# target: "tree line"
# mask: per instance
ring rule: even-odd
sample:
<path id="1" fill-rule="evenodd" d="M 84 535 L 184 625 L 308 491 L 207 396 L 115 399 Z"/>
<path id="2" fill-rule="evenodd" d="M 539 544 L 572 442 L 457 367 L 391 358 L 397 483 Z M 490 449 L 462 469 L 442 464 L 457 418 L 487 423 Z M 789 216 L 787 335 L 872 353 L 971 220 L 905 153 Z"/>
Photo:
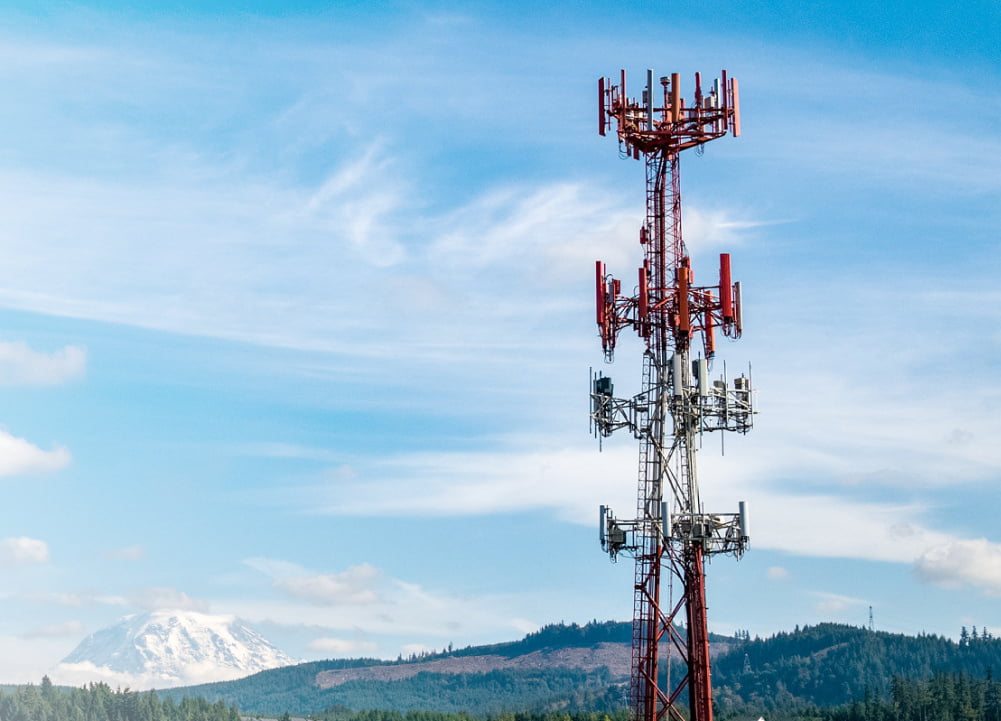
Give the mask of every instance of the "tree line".
<path id="1" fill-rule="evenodd" d="M 960 674 L 970 678 L 984 679 L 991 669 L 1001 669 L 1001 641 L 982 631 L 961 636 L 959 643 L 937 635 L 906 636 L 839 624 L 820 624 L 777 634 L 767 639 L 743 640 L 713 662 L 714 695 L 721 713 L 764 714 L 771 721 L 768 712 L 810 707 L 833 708 L 865 700 L 884 701 L 891 698 L 893 679 L 927 680 L 937 676 Z"/>
<path id="2" fill-rule="evenodd" d="M 465 712 L 451 713 L 420 711 L 410 711 L 406 712 L 378 710 L 353 711 L 344 707 L 334 706 L 321 713 L 310 716 L 311 721 L 630 721 L 630 712 L 624 708 L 612 712 L 604 713 L 591 711 L 507 712 L 484 716 L 474 716 Z"/>
<path id="3" fill-rule="evenodd" d="M 842 708 L 831 710 L 822 717 L 822 721 L 1001 721 L 1001 682 L 994 679 L 991 672 L 983 679 L 975 679 L 965 674 L 938 675 L 926 680 L 893 678 L 890 698 L 886 700 L 870 697 Z"/>
<path id="4" fill-rule="evenodd" d="M 155 692 L 138 692 L 127 690 L 113 690 L 105 683 L 93 683 L 81 688 L 66 688 L 54 686 L 48 677 L 44 677 L 40 685 L 19 686 L 0 693 L 0 721 L 242 721 L 236 706 L 227 706 L 222 702 L 212 703 L 203 699 L 186 697 L 177 702 L 170 698 L 162 700 Z"/>

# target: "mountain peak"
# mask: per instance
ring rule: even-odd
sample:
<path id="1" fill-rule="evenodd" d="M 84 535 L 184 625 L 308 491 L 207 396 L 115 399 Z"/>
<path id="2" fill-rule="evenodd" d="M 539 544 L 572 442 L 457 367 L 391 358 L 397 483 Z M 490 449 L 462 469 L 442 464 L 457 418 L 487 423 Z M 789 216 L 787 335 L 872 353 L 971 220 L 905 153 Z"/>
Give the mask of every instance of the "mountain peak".
<path id="1" fill-rule="evenodd" d="M 101 681 L 142 688 L 165 688 L 182 685 L 234 679 L 268 669 L 296 663 L 256 632 L 232 616 L 211 614 L 188 610 L 157 610 L 125 617 L 117 624 L 98 631 L 83 640 L 53 671 L 54 676 L 67 683 Z"/>

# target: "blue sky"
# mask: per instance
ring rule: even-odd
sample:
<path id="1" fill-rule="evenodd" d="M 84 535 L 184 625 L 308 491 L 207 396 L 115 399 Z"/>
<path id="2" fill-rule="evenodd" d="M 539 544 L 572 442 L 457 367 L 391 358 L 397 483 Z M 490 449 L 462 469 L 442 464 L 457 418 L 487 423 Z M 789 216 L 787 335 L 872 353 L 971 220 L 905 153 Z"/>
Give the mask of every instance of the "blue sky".
<path id="1" fill-rule="evenodd" d="M 0 138 L 0 498 L 0 681 L 36 681 L 90 632 L 144 608 L 183 607 L 241 616 L 296 658 L 373 655 L 509 640 L 548 622 L 630 617 L 632 569 L 604 559 L 597 545 L 596 506 L 633 507 L 636 446 L 627 436 L 612 438 L 600 455 L 587 427 L 587 372 L 602 361 L 593 321 L 593 261 L 628 279 L 639 262 L 644 170 L 595 133 L 595 82 L 600 75 L 729 70 L 741 80 L 743 135 L 682 158 L 685 233 L 697 274 L 712 275 L 714 254 L 728 250 L 746 293 L 745 337 L 719 353 L 733 368 L 752 363 L 760 414 L 748 437 L 706 440 L 699 464 L 707 507 L 728 512 L 745 499 L 751 511 L 752 547 L 743 560 L 717 559 L 709 566 L 710 626 L 718 632 L 768 633 L 826 619 L 864 625 L 871 605 L 879 629 L 957 635 L 962 625 L 1001 627 L 1000 434 L 998 240 L 1001 182 L 1000 12 L 996 3 L 699 3 L 261 3 L 6 3 L 0 13 Z M 623 395 L 638 386 L 638 356 L 626 341 L 609 373 Z"/>

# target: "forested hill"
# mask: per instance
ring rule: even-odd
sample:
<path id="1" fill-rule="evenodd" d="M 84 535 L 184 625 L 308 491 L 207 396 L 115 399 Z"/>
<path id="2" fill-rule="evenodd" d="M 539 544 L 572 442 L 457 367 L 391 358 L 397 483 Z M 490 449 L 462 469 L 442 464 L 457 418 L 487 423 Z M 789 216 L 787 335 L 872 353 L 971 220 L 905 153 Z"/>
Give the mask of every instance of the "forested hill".
<path id="1" fill-rule="evenodd" d="M 515 642 L 431 653 L 393 661 L 362 659 L 317 662 L 263 672 L 241 680 L 162 692 L 164 696 L 200 696 L 214 703 L 236 704 L 245 713 L 312 715 L 328 708 L 466 712 L 479 718 L 509 712 L 613 712 L 625 706 L 628 682 L 630 623 L 607 623 L 548 626 Z M 764 715 L 771 720 L 823 708 L 832 709 L 863 700 L 892 703 L 892 691 L 909 688 L 900 679 L 923 680 L 944 674 L 971 679 L 987 679 L 992 668 L 1001 675 L 1001 642 L 986 635 L 968 636 L 960 643 L 934 635 L 906 636 L 835 624 L 822 624 L 752 641 L 745 632 L 735 638 L 712 636 L 714 695 L 721 719 Z"/>
<path id="2" fill-rule="evenodd" d="M 992 672 L 1001 674 L 1001 641 L 986 634 L 965 637 L 960 643 L 935 635 L 907 636 L 836 624 L 821 624 L 763 639 L 747 640 L 715 659 L 713 667 L 714 695 L 721 710 L 755 709 L 757 713 L 779 708 L 787 709 L 809 705 L 832 707 L 866 699 L 889 699 L 895 679 L 929 679 L 937 675 L 961 675 L 973 679 L 986 679 Z"/>
<path id="3" fill-rule="evenodd" d="M 289 711 L 300 714 L 315 713 L 333 706 L 361 709 L 426 710 L 494 714 L 506 711 L 541 711 L 561 708 L 613 710 L 625 705 L 623 682 L 628 678 L 630 622 L 594 622 L 584 625 L 551 624 L 514 642 L 422 653 L 391 661 L 363 659 L 321 661 L 265 671 L 240 680 L 167 690 L 160 693 L 169 697 L 197 696 L 237 704 L 244 712 L 273 714 Z"/>
<path id="4" fill-rule="evenodd" d="M 163 691 L 164 696 L 195 695 L 238 705 L 242 712 L 276 714 L 287 710 L 299 714 L 316 713 L 333 706 L 357 709 L 429 710 L 480 715 L 514 711 L 543 712 L 558 709 L 613 711 L 624 706 L 629 673 L 631 632 L 630 622 L 593 622 L 586 624 L 552 624 L 513 642 L 429 652 L 389 661 L 364 659 L 313 662 L 263 672 L 241 680 Z M 736 639 L 710 634 L 714 655 L 730 647 Z"/>

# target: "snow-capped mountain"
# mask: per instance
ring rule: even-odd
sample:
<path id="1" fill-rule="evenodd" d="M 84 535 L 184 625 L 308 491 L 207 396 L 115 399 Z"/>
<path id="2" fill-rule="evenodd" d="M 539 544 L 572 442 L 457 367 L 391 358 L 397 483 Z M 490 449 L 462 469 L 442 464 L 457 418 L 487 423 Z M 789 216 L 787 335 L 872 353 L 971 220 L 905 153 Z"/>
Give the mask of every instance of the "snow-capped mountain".
<path id="1" fill-rule="evenodd" d="M 100 630 L 83 640 L 53 671 L 53 677 L 64 683 L 79 683 L 89 681 L 105 681 L 135 688 L 162 688 L 238 678 L 263 670 L 296 663 L 257 633 L 231 616 L 213 615 L 191 611 L 167 611 L 163 610 L 128 616 L 117 624 Z"/>

